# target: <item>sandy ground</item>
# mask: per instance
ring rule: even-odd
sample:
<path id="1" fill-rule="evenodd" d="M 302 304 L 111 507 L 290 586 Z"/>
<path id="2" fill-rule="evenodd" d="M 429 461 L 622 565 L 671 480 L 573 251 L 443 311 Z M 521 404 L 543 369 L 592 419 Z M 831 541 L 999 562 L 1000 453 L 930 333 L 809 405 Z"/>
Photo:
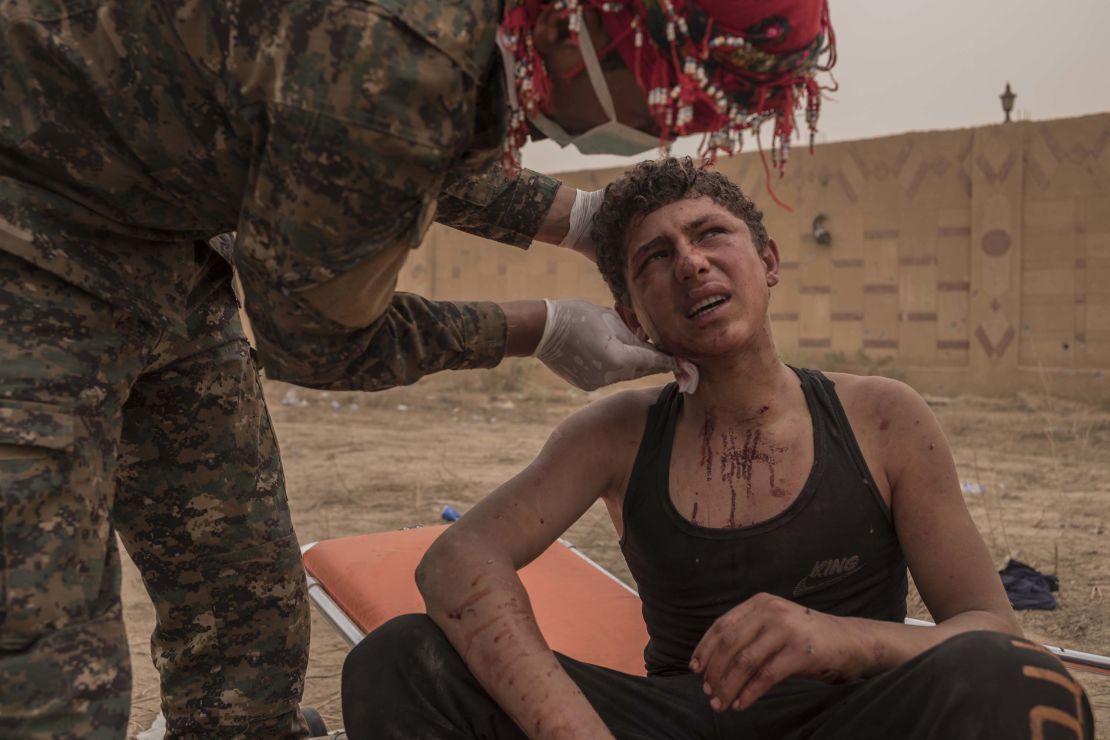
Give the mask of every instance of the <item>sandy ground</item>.
<path id="1" fill-rule="evenodd" d="M 447 373 L 410 387 L 376 394 L 324 393 L 269 382 L 266 390 L 282 450 L 293 517 L 301 542 L 438 522 L 444 504 L 463 511 L 526 464 L 540 448 L 554 424 L 592 397 L 536 377 L 527 365 L 509 363 L 491 372 Z M 1052 612 L 1024 612 L 1019 616 L 1029 636 L 1053 644 L 1110 655 L 1110 404 L 1081 404 L 1034 393 L 999 399 L 970 397 L 928 399 L 950 438 L 962 480 L 983 487 L 983 493 L 966 495 L 967 503 L 999 567 L 1011 556 L 1060 577 L 1059 608 Z M 124 602 L 135 677 L 130 735 L 149 726 L 158 709 L 158 678 L 150 663 L 149 640 L 154 614 L 132 563 L 125 561 Z M 348 646 L 314 608 L 312 646 L 304 703 L 318 707 L 331 728 L 341 723 L 339 687 L 341 663 Z M 567 538 L 622 579 L 629 579 L 605 510 L 598 504 L 568 532 Z M 1100 729 L 1110 728 L 1110 678 L 1078 674 L 1090 697 Z M 929 618 L 918 598 L 911 597 L 910 615 Z"/>

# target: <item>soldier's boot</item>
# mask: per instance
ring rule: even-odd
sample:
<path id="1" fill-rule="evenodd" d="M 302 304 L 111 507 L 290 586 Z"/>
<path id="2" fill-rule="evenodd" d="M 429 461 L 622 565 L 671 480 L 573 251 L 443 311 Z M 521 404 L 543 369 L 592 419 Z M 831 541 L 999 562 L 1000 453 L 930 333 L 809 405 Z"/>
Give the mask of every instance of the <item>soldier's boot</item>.
<path id="1" fill-rule="evenodd" d="M 301 711 L 308 728 L 310 735 L 314 737 L 319 736 L 326 736 L 328 732 L 326 724 L 319 712 L 315 708 L 302 705 Z"/>

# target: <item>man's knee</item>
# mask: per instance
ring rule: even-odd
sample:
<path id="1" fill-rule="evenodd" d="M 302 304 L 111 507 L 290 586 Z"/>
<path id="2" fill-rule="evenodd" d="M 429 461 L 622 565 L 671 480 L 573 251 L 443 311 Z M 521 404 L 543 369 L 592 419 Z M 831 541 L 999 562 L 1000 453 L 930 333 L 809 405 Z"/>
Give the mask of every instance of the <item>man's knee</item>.
<path id="1" fill-rule="evenodd" d="M 427 736 L 428 728 L 437 723 L 445 693 L 455 685 L 450 677 L 463 675 L 465 666 L 441 631 L 425 614 L 410 614 L 394 618 L 369 634 L 349 654 L 343 666 L 341 690 L 344 722 L 351 737 L 410 737 Z"/>
<path id="2" fill-rule="evenodd" d="M 1041 646 L 1028 640 L 1004 633 L 979 631 L 954 636 L 935 648 L 923 663 L 932 676 L 929 682 L 936 690 L 946 694 L 947 703 L 957 716 L 962 709 L 973 715 L 992 714 L 1000 728 L 1012 720 L 1015 727 L 1042 724 L 1056 724 L 1070 728 L 1079 739 L 1090 735 L 1091 727 L 1089 703 L 1080 685 L 1071 677 L 1058 659 Z"/>
<path id="3" fill-rule="evenodd" d="M 407 614 L 395 618 L 383 624 L 368 635 L 350 652 L 343 666 L 343 687 L 364 688 L 378 683 L 396 671 L 414 679 L 421 675 L 434 674 L 443 664 L 446 659 L 457 659 L 457 654 L 438 626 L 425 614 Z"/>
<path id="4" fill-rule="evenodd" d="M 987 631 L 973 631 L 955 635 L 934 648 L 927 656 L 930 669 L 951 684 L 954 678 L 970 692 L 984 686 L 993 693 L 997 693 L 997 688 L 1007 684 L 1020 682 L 1025 666 L 1033 665 L 1065 671 L 1058 660 L 1040 646 L 1025 639 L 1006 633 Z"/>

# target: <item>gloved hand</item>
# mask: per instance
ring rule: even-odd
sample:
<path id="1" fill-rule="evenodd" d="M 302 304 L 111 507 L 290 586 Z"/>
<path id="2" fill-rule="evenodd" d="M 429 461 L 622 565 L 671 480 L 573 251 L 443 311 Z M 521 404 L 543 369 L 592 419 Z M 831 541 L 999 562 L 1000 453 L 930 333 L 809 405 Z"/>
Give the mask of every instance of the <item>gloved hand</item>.
<path id="1" fill-rule="evenodd" d="M 593 191 L 578 190 L 569 217 L 570 223 L 566 236 L 558 246 L 571 249 L 584 255 L 592 261 L 596 262 L 596 247 L 589 235 L 590 228 L 593 218 L 604 199 L 604 188 Z"/>
<path id="2" fill-rule="evenodd" d="M 544 331 L 534 355 L 560 377 L 583 390 L 592 390 L 611 383 L 657 373 L 670 373 L 676 370 L 675 359 L 660 352 L 634 335 L 614 311 L 583 300 L 545 300 L 547 317 Z"/>

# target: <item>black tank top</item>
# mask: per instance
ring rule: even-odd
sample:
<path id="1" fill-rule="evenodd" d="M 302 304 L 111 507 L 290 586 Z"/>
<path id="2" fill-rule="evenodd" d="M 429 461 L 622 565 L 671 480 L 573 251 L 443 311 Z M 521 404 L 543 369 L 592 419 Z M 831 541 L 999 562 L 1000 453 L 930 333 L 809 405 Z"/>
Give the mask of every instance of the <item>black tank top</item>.
<path id="1" fill-rule="evenodd" d="M 751 526 L 736 529 L 708 528 L 694 524 L 680 514 L 669 497 L 669 472 L 674 433 L 684 399 L 674 383 L 665 387 L 650 411 L 623 504 L 622 551 L 639 590 L 649 641 L 644 654 L 649 675 L 685 674 L 692 651 L 715 619 L 760 591 L 775 594 L 824 613 L 901 622 L 906 615 L 907 571 L 889 509 L 870 474 L 831 381 L 815 370 L 796 369 L 812 420 L 815 461 L 799 495 L 784 512 Z"/>

